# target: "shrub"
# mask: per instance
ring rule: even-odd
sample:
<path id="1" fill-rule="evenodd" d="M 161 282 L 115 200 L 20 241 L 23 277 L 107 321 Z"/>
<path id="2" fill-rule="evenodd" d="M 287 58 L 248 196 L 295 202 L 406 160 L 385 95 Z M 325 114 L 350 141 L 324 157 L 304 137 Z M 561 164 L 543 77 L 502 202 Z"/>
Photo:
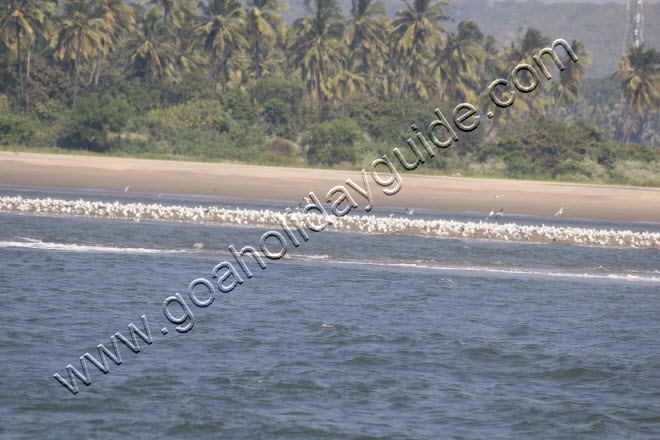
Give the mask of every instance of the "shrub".
<path id="1" fill-rule="evenodd" d="M 232 118 L 233 119 L 243 125 L 252 126 L 256 120 L 256 116 L 249 102 L 241 92 L 237 91 L 233 91 L 221 95 L 218 97 L 223 107 Z"/>
<path id="2" fill-rule="evenodd" d="M 354 145 L 360 136 L 360 129 L 354 121 L 349 119 L 336 119 L 336 120 L 314 124 L 305 136 L 303 141 L 308 147 L 307 154 L 308 160 L 312 163 L 320 163 L 329 165 L 333 165 L 342 162 L 355 162 L 356 158 L 356 151 Z"/>
<path id="3" fill-rule="evenodd" d="M 216 100 L 196 100 L 173 106 L 162 110 L 152 110 L 149 114 L 149 121 L 151 124 L 170 125 L 182 125 L 192 128 L 199 128 L 205 130 L 213 130 L 221 133 L 229 131 L 234 122 L 228 114 L 224 112 L 220 102 Z"/>
<path id="4" fill-rule="evenodd" d="M 37 131 L 37 123 L 32 119 L 21 115 L 11 114 L 4 115 L 0 115 L 0 144 L 26 144 L 30 142 Z"/>
<path id="5" fill-rule="evenodd" d="M 294 119 L 288 104 L 278 99 L 274 99 L 269 101 L 268 101 L 264 107 L 263 116 L 265 121 L 271 125 L 271 132 L 276 135 L 282 137 L 292 140 L 297 136 L 297 130 Z"/>
<path id="6" fill-rule="evenodd" d="M 286 139 L 278 138 L 274 138 L 268 142 L 267 146 L 267 150 L 271 151 L 283 156 L 288 157 L 293 157 L 295 153 L 296 145 Z"/>
<path id="7" fill-rule="evenodd" d="M 302 102 L 305 95 L 305 85 L 298 78 L 286 77 L 282 75 L 272 75 L 262 79 L 260 84 L 254 84 L 249 92 L 254 100 L 265 107 L 270 100 L 277 100 L 285 104 L 287 108 L 287 112 L 295 118 L 300 115 Z"/>
<path id="8" fill-rule="evenodd" d="M 64 109 L 63 104 L 59 100 L 55 99 L 50 99 L 42 104 L 36 104 L 34 112 L 40 120 L 46 122 L 51 123 L 56 120 L 60 117 Z"/>
<path id="9" fill-rule="evenodd" d="M 131 108 L 123 97 L 114 97 L 108 94 L 100 95 L 90 94 L 79 98 L 77 103 L 71 110 L 59 133 L 57 144 L 63 148 L 71 148 L 86 149 L 94 151 L 107 151 L 110 146 L 107 135 L 112 132 L 119 132 L 125 125 L 131 114 Z"/>

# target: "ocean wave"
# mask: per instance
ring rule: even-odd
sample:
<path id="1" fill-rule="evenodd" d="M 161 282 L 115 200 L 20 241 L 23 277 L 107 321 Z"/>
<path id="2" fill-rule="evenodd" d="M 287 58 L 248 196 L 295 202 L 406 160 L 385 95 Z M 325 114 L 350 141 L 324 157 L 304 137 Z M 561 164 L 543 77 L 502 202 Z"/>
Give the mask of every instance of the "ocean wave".
<path id="1" fill-rule="evenodd" d="M 430 260 L 416 260 L 412 261 L 396 260 L 378 260 L 336 256 L 327 254 L 293 254 L 284 258 L 291 262 L 307 262 L 314 264 L 356 265 L 399 268 L 458 273 L 475 273 L 490 274 L 496 276 L 534 277 L 620 281 L 655 283 L 660 283 L 660 277 L 657 270 L 645 272 L 626 271 L 622 272 L 613 272 L 602 269 L 592 269 L 558 270 L 554 268 L 526 267 L 501 265 L 493 266 L 479 265 L 479 263 L 452 265 Z M 99 244 L 58 243 L 45 241 L 29 237 L 14 237 L 22 241 L 10 240 L 0 241 L 0 248 L 20 248 L 50 251 L 131 254 L 143 255 L 152 254 L 213 253 L 213 255 L 224 254 L 230 258 L 230 253 L 216 250 L 196 248 L 188 249 L 166 249 L 135 247 L 122 247 Z"/>
<path id="2" fill-rule="evenodd" d="M 468 265 L 443 265 L 428 263 L 393 261 L 388 262 L 380 261 L 353 259 L 333 259 L 327 262 L 339 264 L 410 268 L 436 271 L 460 273 L 462 272 L 479 273 L 508 276 L 519 276 L 538 277 L 598 280 L 610 280 L 653 283 L 660 283 L 660 276 L 651 275 L 656 272 L 642 273 L 610 273 L 602 271 L 600 272 L 584 272 L 583 270 L 569 271 L 559 271 L 552 269 L 529 267 L 525 268 L 506 266 L 493 267 Z"/>
<path id="3" fill-rule="evenodd" d="M 85 245 L 69 243 L 60 243 L 46 242 L 37 239 L 23 238 L 27 241 L 0 241 L 0 248 L 22 248 L 53 251 L 76 252 L 118 253 L 125 254 L 162 254 L 183 253 L 187 252 L 186 250 L 142 248 L 131 248 L 110 246 L 98 245 Z"/>

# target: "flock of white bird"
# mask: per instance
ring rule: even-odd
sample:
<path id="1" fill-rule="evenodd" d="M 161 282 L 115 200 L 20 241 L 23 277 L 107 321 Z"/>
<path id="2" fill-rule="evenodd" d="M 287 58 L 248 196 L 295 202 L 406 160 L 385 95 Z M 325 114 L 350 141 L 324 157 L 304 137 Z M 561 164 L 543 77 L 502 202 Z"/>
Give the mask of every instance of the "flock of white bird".
<path id="1" fill-rule="evenodd" d="M 639 232 L 627 230 L 611 230 L 557 226 L 542 226 L 475 221 L 432 220 L 396 217 L 380 217 L 372 215 L 353 215 L 341 217 L 330 216 L 326 218 L 319 214 L 296 211 L 284 213 L 272 210 L 230 209 L 215 207 L 193 207 L 172 205 L 71 200 L 28 198 L 4 196 L 0 198 L 0 211 L 38 214 L 75 215 L 117 219 L 161 221 L 209 222 L 234 225 L 279 225 L 279 219 L 285 218 L 292 228 L 295 222 L 304 225 L 307 220 L 314 225 L 321 225 L 328 220 L 328 227 L 335 230 L 347 230 L 381 234 L 404 234 L 425 235 L 452 238 L 471 238 L 516 241 L 570 243 L 581 245 L 608 246 L 623 246 L 637 248 L 660 248 L 660 232 Z"/>

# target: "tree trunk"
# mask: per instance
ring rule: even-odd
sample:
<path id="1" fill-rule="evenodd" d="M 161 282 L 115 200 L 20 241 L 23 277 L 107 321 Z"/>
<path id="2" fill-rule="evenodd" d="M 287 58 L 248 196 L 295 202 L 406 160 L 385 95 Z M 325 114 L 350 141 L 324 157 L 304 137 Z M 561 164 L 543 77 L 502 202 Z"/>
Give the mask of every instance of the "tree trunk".
<path id="1" fill-rule="evenodd" d="M 82 36 L 80 33 L 78 37 L 78 42 L 76 52 L 75 67 L 74 86 L 74 90 L 73 105 L 77 104 L 76 103 L 78 90 L 79 75 L 79 71 L 80 63 L 79 63 L 81 47 L 82 43 L 81 42 Z"/>
<path id="2" fill-rule="evenodd" d="M 410 55 L 402 76 L 399 86 L 399 91 L 397 99 L 400 99 L 403 90 L 403 86 L 405 82 L 407 74 L 409 70 L 411 63 L 412 63 L 413 47 L 411 47 L 411 50 Z"/>
<path id="3" fill-rule="evenodd" d="M 564 93 L 564 90 L 562 89 L 556 101 L 555 106 L 553 113 L 553 119 L 557 120 L 558 110 L 559 112 L 560 103 Z"/>
<path id="4" fill-rule="evenodd" d="M 623 141 L 624 145 L 627 144 L 630 132 L 630 125 L 631 115 L 629 114 L 624 124 L 624 128 Z"/>
<path id="5" fill-rule="evenodd" d="M 209 77 L 208 84 L 212 92 L 216 90 L 216 78 L 217 60 L 217 56 L 215 48 L 213 48 L 211 52 L 211 60 L 209 72 Z"/>
<path id="6" fill-rule="evenodd" d="M 94 82 L 95 86 L 98 86 L 101 69 L 102 63 L 103 63 L 104 55 L 103 53 L 99 53 L 97 69 L 96 70 L 96 74 Z"/>
<path id="7" fill-rule="evenodd" d="M 261 64 L 260 49 L 260 45 L 259 36 L 258 33 L 256 37 L 255 48 L 256 72 L 257 82 L 260 86 L 261 74 Z"/>
<path id="8" fill-rule="evenodd" d="M 17 46 L 17 68 L 19 76 L 20 88 L 20 94 L 21 104 L 25 107 L 24 94 L 24 88 L 22 68 L 21 57 L 21 47 L 20 30 L 19 26 L 16 26 Z"/>
<path id="9" fill-rule="evenodd" d="M 377 59 L 377 54 L 376 50 L 374 50 L 374 54 L 372 66 L 373 66 L 372 86 L 371 89 L 372 95 L 376 94 L 375 93 L 376 81 Z"/>
<path id="10" fill-rule="evenodd" d="M 615 125 L 615 137 L 617 138 L 621 138 L 618 136 L 620 133 L 620 127 L 619 123 L 621 118 L 624 106 L 624 98 L 625 86 L 623 80 L 622 83 L 622 90 L 621 94 L 620 101 L 619 113 L 618 113 Z"/>
<path id="11" fill-rule="evenodd" d="M 92 69 L 89 80 L 87 86 L 89 87 L 93 82 L 96 70 L 97 64 L 96 66 L 96 62 L 95 62 Z"/>
<path id="12" fill-rule="evenodd" d="M 26 75 L 26 77 L 29 81 L 30 77 L 30 73 L 31 57 L 32 42 L 31 41 L 28 45 L 27 62 Z"/>
<path id="13" fill-rule="evenodd" d="M 319 117 L 322 122 L 323 119 L 323 100 L 321 94 L 320 76 L 320 72 L 316 69 L 314 69 L 313 73 L 316 91 L 317 101 L 319 112 Z"/>

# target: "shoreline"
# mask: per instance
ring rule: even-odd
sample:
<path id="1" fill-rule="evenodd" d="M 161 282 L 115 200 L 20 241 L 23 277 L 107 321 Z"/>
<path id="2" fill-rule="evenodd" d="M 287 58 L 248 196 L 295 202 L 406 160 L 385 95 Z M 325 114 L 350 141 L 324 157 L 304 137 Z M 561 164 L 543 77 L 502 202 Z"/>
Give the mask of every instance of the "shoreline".
<path id="1" fill-rule="evenodd" d="M 300 201 L 312 191 L 323 201 L 330 189 L 343 183 L 348 179 L 361 183 L 362 177 L 359 171 L 275 167 L 218 163 L 206 163 L 109 157 L 0 152 L 0 184 L 84 188 L 124 192 L 125 187 L 131 187 L 127 191 L 207 195 L 232 198 Z M 380 207 L 422 208 L 443 211 L 471 211 L 487 213 L 492 210 L 503 210 L 504 214 L 520 214 L 552 217 L 562 207 L 564 217 L 637 222 L 660 222 L 660 188 L 478 178 L 435 176 L 401 173 L 402 189 L 392 196 L 384 195 L 381 187 L 372 183 L 373 205 Z"/>

